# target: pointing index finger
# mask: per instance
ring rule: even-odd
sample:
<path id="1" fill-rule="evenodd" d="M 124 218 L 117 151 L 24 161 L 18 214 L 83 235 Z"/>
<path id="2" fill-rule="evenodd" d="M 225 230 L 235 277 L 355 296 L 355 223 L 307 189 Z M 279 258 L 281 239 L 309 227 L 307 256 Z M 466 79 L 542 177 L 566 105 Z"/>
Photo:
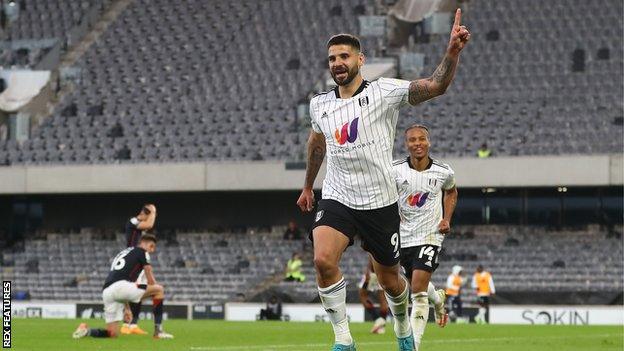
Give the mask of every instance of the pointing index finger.
<path id="1" fill-rule="evenodd" d="M 460 26 L 461 18 L 461 10 L 459 7 L 456 11 L 455 16 L 453 27 L 457 27 Z"/>

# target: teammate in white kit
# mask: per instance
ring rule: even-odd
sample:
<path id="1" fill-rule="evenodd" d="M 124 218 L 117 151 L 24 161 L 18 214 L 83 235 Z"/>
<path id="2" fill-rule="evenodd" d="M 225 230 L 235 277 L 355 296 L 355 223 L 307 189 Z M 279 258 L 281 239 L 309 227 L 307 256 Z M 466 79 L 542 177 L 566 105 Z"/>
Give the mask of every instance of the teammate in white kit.
<path id="1" fill-rule="evenodd" d="M 314 261 L 320 298 L 332 324 L 335 336 L 334 350 L 355 350 L 355 345 L 350 332 L 346 312 L 346 283 L 338 266 L 343 252 L 352 243 L 355 235 L 361 236 L 363 248 L 373 257 L 374 269 L 384 290 L 395 321 L 394 328 L 400 350 L 414 350 L 415 346 L 407 310 L 409 302 L 409 284 L 400 273 L 399 262 L 400 251 L 399 232 L 398 195 L 392 171 L 392 154 L 399 109 L 408 104 L 415 105 L 444 93 L 452 81 L 461 51 L 470 38 L 469 30 L 460 25 L 461 13 L 458 8 L 445 57 L 430 78 L 411 81 L 383 78 L 370 82 L 364 80 L 359 72 L 365 61 L 359 40 L 350 34 L 335 35 L 327 42 L 329 70 L 337 86 L 331 91 L 317 95 L 310 102 L 312 129 L 308 142 L 308 156 L 305 183 L 297 204 L 304 211 L 312 211 L 314 206 L 313 184 L 327 152 L 327 173 L 323 183 L 322 198 L 319 202 L 311 235 L 314 245 Z"/>
<path id="2" fill-rule="evenodd" d="M 410 156 L 394 163 L 395 178 L 399 194 L 401 253 L 401 264 L 411 281 L 412 295 L 411 321 L 417 350 L 429 317 L 429 299 L 434 303 L 436 322 L 442 327 L 446 324 L 448 317 L 444 309 L 445 297 L 444 289 L 436 291 L 430 280 L 432 274 L 438 266 L 438 257 L 444 237 L 450 230 L 450 223 L 457 201 L 458 193 L 455 184 L 454 172 L 450 166 L 434 159 L 429 156 L 430 142 L 428 129 L 421 125 L 413 125 L 405 131 L 405 143 Z"/>

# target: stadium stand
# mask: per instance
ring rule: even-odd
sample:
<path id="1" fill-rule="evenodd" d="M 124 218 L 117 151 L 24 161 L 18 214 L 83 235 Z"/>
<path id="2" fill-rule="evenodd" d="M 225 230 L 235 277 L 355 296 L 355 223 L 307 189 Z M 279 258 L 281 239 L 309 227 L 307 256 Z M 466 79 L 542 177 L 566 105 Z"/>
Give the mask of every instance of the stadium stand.
<path id="1" fill-rule="evenodd" d="M 491 225 L 487 226 L 464 226 L 456 228 L 453 234 L 448 236 L 444 243 L 444 248 L 440 258 L 440 265 L 431 279 L 436 286 L 444 287 L 452 266 L 457 265 L 464 267 L 465 277 L 470 278 L 477 265 L 482 264 L 493 274 L 497 292 L 523 291 L 545 293 L 552 292 L 621 291 L 624 268 L 621 259 L 623 251 L 621 238 L 608 238 L 607 234 L 597 226 L 588 226 L 585 230 L 573 229 L 553 231 L 540 227 L 506 226 Z M 360 279 L 368 259 L 358 247 L 348 249 L 341 260 L 343 271 L 354 289 Z M 292 295 L 297 296 L 304 301 L 312 300 L 316 296 L 315 282 L 294 285 L 283 282 L 279 288 L 290 290 Z M 476 299 L 474 291 L 468 285 L 463 294 L 470 300 Z M 306 265 L 305 274 L 315 274 L 312 265 Z M 605 254 L 604 247 L 609 247 L 610 251 Z M 554 263 L 558 261 L 563 262 L 563 266 Z"/>
<path id="2" fill-rule="evenodd" d="M 558 292 L 616 292 L 622 290 L 623 263 L 621 259 L 623 251 L 621 238 L 611 238 L 598 226 L 590 225 L 585 228 L 550 231 L 543 227 L 491 226 L 461 226 L 445 242 L 445 249 L 440 258 L 440 266 L 433 279 L 438 286 L 443 286 L 453 264 L 463 265 L 468 278 L 478 264 L 482 264 L 492 272 L 498 292 L 523 291 L 539 293 Z M 175 240 L 162 240 L 154 257 L 154 269 L 157 279 L 168 287 L 167 293 L 173 300 L 212 303 L 252 298 L 246 294 L 272 276 L 283 278 L 284 265 L 293 252 L 302 250 L 302 241 L 285 241 L 281 239 L 282 230 L 274 230 L 270 233 L 242 234 L 178 233 Z M 27 240 L 23 252 L 7 250 L 3 252 L 2 278 L 14 280 L 14 290 L 28 290 L 32 299 L 47 300 L 100 300 L 103 282 L 109 269 L 110 260 L 124 245 L 123 235 L 118 235 L 116 240 L 102 240 L 87 233 L 70 235 L 48 234 L 46 240 Z M 351 290 L 355 289 L 367 261 L 366 255 L 356 245 L 345 252 L 342 262 L 342 268 Z M 317 297 L 315 279 L 308 279 L 305 283 L 293 282 L 272 283 L 274 288 L 298 302 L 309 302 Z M 304 262 L 304 273 L 309 277 L 314 277 L 314 271 L 309 257 Z M 472 289 L 466 288 L 465 294 L 468 300 L 475 298 Z"/>
<path id="3" fill-rule="evenodd" d="M 112 0 L 93 0 L 69 2 L 60 0 L 49 0 L 45 1 L 25 1 L 19 3 L 22 8 L 17 20 L 8 26 L 7 36 L 12 40 L 43 39 L 47 39 L 56 38 L 61 40 L 65 43 L 69 40 L 73 29 L 81 25 L 88 13 L 93 10 L 99 11 L 112 3 Z"/>
<path id="4" fill-rule="evenodd" d="M 282 241 L 268 233 L 253 235 L 194 234 L 184 233 L 177 236 L 177 240 L 168 244 L 162 240 L 154 257 L 154 271 L 157 279 L 171 288 L 167 291 L 174 300 L 207 302 L 237 299 L 239 293 L 244 293 L 265 279 L 267 275 L 283 270 L 284 263 L 293 252 L 301 249 L 301 242 Z M 32 240 L 26 242 L 24 252 L 4 253 L 3 259 L 4 265 L 2 276 L 15 278 L 17 289 L 28 290 L 32 299 L 47 300 L 53 299 L 100 300 L 103 282 L 110 268 L 110 260 L 125 246 L 125 239 L 120 234 L 115 241 L 95 238 L 88 234 L 67 235 L 49 234 L 46 240 Z"/>
<path id="5" fill-rule="evenodd" d="M 521 1 L 506 0 L 498 1 L 475 0 L 470 2 L 464 18 L 473 34 L 470 47 L 462 58 L 460 70 L 446 96 L 418 109 L 406 110 L 399 122 L 402 129 L 415 120 L 432 125 L 434 144 L 433 149 L 436 154 L 465 156 L 474 155 L 482 142 L 487 142 L 496 155 L 587 154 L 619 152 L 623 149 L 622 127 L 615 122 L 624 109 L 622 83 L 610 77 L 623 75 L 622 37 L 616 33 L 623 25 L 623 20 L 617 11 L 622 9 L 622 3 L 617 1 L 598 2 L 566 1 L 553 1 L 546 4 L 537 0 Z M 426 54 L 426 72 L 433 72 L 447 44 L 447 37 L 433 37 L 430 43 L 416 45 L 418 50 Z M 587 58 L 584 71 L 574 72 L 572 56 L 576 49 L 584 50 Z M 598 58 L 602 47 L 614 54 L 607 60 Z M 497 31 L 499 40 L 488 40 L 488 33 Z M 399 151 L 403 144 L 397 139 L 395 150 Z"/>
<path id="6" fill-rule="evenodd" d="M 198 0 L 181 2 L 141 0 L 130 5 L 78 62 L 84 73 L 78 85 L 23 145 L 12 141 L 0 142 L 0 164 L 91 163 L 235 160 L 301 159 L 308 131 L 307 122 L 298 119 L 296 109 L 326 75 L 324 40 L 336 32 L 358 32 L 357 14 L 374 14 L 376 6 L 373 0 L 290 1 L 284 0 L 258 3 L 244 0 L 203 2 Z M 471 0 L 464 16 L 473 33 L 472 44 L 462 57 L 461 70 L 447 96 L 402 113 L 399 129 L 417 121 L 431 125 L 434 141 L 433 152 L 439 156 L 471 156 L 485 140 L 495 155 L 592 154 L 622 151 L 622 85 L 611 77 L 623 75 L 621 1 L 609 0 L 604 2 L 522 1 L 501 1 Z M 64 35 L 85 9 L 81 2 L 62 7 L 57 0 L 37 6 L 30 1 L 26 14 L 11 31 L 16 38 L 35 38 Z M 431 42 L 417 44 L 413 50 L 426 54 L 424 75 L 432 72 L 446 45 L 446 36 L 431 36 Z M 580 67 L 573 66 L 574 50 L 584 50 Z M 400 136 L 395 143 L 396 154 L 403 153 Z M 111 1 L 92 1 L 88 6 L 104 6 Z M 51 20 L 48 11 L 57 14 L 61 21 Z M 380 51 L 369 47 L 368 52 Z"/>

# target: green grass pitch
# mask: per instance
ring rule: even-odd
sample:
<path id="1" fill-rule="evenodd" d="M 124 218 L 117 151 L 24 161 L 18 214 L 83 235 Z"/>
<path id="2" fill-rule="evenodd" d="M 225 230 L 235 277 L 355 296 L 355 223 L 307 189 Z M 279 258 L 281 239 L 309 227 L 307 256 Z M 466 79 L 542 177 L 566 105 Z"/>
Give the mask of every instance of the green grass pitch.
<path id="1" fill-rule="evenodd" d="M 164 323 L 165 330 L 175 335 L 174 340 L 153 340 L 151 336 L 125 335 L 115 339 L 104 339 L 86 338 L 75 340 L 71 338 L 71 334 L 81 320 L 13 319 L 12 324 L 12 334 L 13 350 L 26 351 L 36 350 L 55 351 L 144 351 L 148 350 L 177 351 L 275 351 L 286 350 L 293 351 L 330 350 L 333 339 L 330 324 L 324 323 L 266 322 L 242 322 L 169 320 Z M 486 325 L 450 325 L 443 329 L 429 323 L 420 350 L 457 351 L 564 351 L 623 350 L 624 330 L 622 326 L 530 326 Z M 370 323 L 352 323 L 351 328 L 359 351 L 397 350 L 393 332 L 389 324 L 385 335 L 373 335 L 369 333 Z M 91 327 L 104 327 L 103 320 L 87 320 Z M 151 321 L 141 321 L 140 326 L 151 333 L 152 327 Z"/>

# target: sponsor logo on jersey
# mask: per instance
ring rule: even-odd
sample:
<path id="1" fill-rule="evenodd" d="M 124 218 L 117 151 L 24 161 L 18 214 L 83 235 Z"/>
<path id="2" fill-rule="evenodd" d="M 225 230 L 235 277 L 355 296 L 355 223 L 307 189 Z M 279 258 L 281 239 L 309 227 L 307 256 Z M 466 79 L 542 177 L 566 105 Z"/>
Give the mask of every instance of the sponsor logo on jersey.
<path id="1" fill-rule="evenodd" d="M 418 192 L 418 193 L 411 195 L 408 196 L 407 201 L 408 205 L 412 206 L 422 207 L 425 203 L 429 195 L 429 192 L 423 193 Z"/>
<path id="2" fill-rule="evenodd" d="M 358 133 L 358 123 L 359 117 L 352 121 L 344 124 L 341 129 L 336 129 L 334 134 L 336 141 L 339 145 L 343 145 L 347 142 L 352 143 L 357 139 Z"/>
<path id="3" fill-rule="evenodd" d="M 321 117 L 322 118 L 327 118 L 328 116 L 327 112 L 325 111 L 324 111 Z"/>

